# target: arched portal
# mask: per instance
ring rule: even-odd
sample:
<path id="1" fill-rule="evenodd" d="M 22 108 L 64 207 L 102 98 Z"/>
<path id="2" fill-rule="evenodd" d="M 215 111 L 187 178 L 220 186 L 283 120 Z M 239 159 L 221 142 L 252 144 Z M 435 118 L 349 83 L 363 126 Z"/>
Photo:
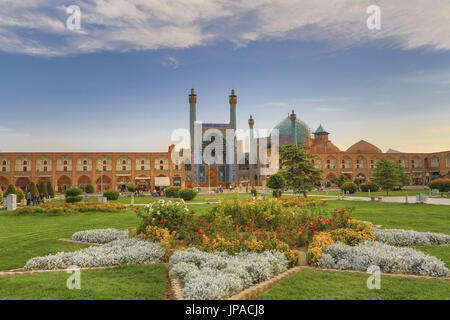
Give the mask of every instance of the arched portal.
<path id="1" fill-rule="evenodd" d="M 111 188 L 111 178 L 108 176 L 104 175 L 100 177 L 99 177 L 96 182 L 97 187 L 97 191 L 101 192 Z"/>
<path id="2" fill-rule="evenodd" d="M 58 192 L 63 192 L 67 189 L 70 188 L 71 184 L 71 180 L 68 176 L 64 175 L 57 180 L 57 184 Z"/>
<path id="3" fill-rule="evenodd" d="M 91 180 L 88 176 L 84 175 L 83 175 L 78 179 L 77 184 L 78 182 L 78 187 L 84 190 L 88 184 L 92 184 L 92 182 Z"/>
<path id="4" fill-rule="evenodd" d="M 31 182 L 29 178 L 27 177 L 21 177 L 17 179 L 15 184 L 16 186 L 21 188 L 22 190 L 26 191 Z"/>
<path id="5" fill-rule="evenodd" d="M 4 177 L 0 177 L 0 187 L 3 191 L 4 190 L 9 186 L 9 181 L 8 179 Z"/>

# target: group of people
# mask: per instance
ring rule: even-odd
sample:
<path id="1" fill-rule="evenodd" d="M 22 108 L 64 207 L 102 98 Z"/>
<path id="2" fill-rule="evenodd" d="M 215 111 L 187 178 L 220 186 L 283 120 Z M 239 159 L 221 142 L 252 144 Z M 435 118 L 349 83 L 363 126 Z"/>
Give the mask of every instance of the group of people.
<path id="1" fill-rule="evenodd" d="M 27 206 L 34 205 L 39 205 L 44 203 L 45 201 L 45 197 L 43 193 L 38 194 L 40 195 L 35 194 L 33 195 L 29 190 L 26 195 L 27 205 Z"/>

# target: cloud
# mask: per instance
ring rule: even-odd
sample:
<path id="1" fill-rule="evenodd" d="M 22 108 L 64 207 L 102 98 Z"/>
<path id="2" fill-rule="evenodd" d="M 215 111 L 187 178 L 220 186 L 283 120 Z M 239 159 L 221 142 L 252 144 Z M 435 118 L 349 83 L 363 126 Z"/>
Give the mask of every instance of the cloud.
<path id="1" fill-rule="evenodd" d="M 180 63 L 177 59 L 171 56 L 167 56 L 167 58 L 161 62 L 161 64 L 162 66 L 174 69 L 177 69 L 179 67 Z"/>
<path id="2" fill-rule="evenodd" d="M 450 15 L 450 2 L 439 0 L 379 0 L 374 2 L 381 7 L 382 30 L 369 30 L 366 25 L 368 6 L 373 4 L 374 0 L 330 0 L 326 1 L 308 0 L 189 0 L 74 0 L 69 4 L 77 4 L 81 9 L 81 31 L 71 31 L 66 28 L 67 12 L 60 0 L 1 0 L 0 5 L 0 50 L 35 55 L 64 55 L 103 51 L 151 50 L 163 48 L 186 48 L 205 45 L 217 41 L 231 41 L 239 47 L 255 41 L 292 40 L 321 42 L 336 47 L 348 47 L 366 44 L 393 46 L 402 49 L 425 47 L 435 50 L 450 50 L 450 25 L 447 20 Z"/>
<path id="3" fill-rule="evenodd" d="M 263 104 L 263 106 L 270 107 L 288 107 L 289 105 L 289 103 L 287 102 L 280 101 L 278 102 L 268 102 Z"/>

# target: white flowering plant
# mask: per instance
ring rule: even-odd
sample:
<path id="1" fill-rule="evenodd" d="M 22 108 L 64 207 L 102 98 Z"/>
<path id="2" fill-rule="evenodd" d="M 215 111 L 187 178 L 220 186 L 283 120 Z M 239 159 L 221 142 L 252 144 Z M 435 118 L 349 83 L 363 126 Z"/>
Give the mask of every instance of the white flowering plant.
<path id="1" fill-rule="evenodd" d="M 55 254 L 42 257 L 36 257 L 28 260 L 24 268 L 26 270 L 46 270 L 63 269 L 73 265 L 80 267 L 96 267 L 113 266 L 123 264 L 151 264 L 161 262 L 165 252 L 164 248 L 160 244 L 137 239 L 120 239 L 108 243 L 98 247 L 91 247 L 71 252 L 60 252 Z"/>
<path id="2" fill-rule="evenodd" d="M 141 218 L 141 223 L 137 229 L 137 233 L 145 233 L 146 229 L 148 225 L 163 227 L 168 229 L 171 231 L 180 231 L 186 222 L 187 216 L 190 212 L 183 199 L 177 200 L 165 200 L 161 199 L 150 203 L 136 210 L 137 215 Z"/>
<path id="3" fill-rule="evenodd" d="M 74 233 L 71 238 L 72 240 L 85 242 L 103 244 L 111 242 L 115 240 L 124 239 L 129 239 L 129 234 L 128 230 L 118 230 L 114 228 L 109 228 L 107 229 L 97 229 L 81 231 Z"/>
<path id="4" fill-rule="evenodd" d="M 369 241 L 365 241 L 355 246 L 350 246 L 339 242 L 332 244 L 324 249 L 322 255 L 317 264 L 319 268 L 328 269 L 356 270 L 365 271 L 369 267 L 374 265 L 380 267 L 382 272 L 391 273 L 398 273 L 415 274 L 429 276 L 445 277 L 449 275 L 449 270 L 445 266 L 444 262 L 435 257 L 427 255 L 411 248 L 399 248 L 379 242 Z"/>
<path id="5" fill-rule="evenodd" d="M 394 229 L 382 229 L 372 228 L 377 241 L 396 246 L 410 246 L 433 245 L 443 245 L 450 244 L 450 235 L 439 233 L 424 232 L 420 232 L 412 230 Z"/>
<path id="6" fill-rule="evenodd" d="M 177 278 L 184 283 L 183 294 L 186 299 L 205 300 L 223 299 L 239 292 L 252 285 L 269 279 L 281 273 L 287 269 L 289 263 L 284 254 L 273 250 L 260 253 L 255 253 L 243 252 L 233 255 L 223 252 L 219 252 L 210 253 L 202 252 L 195 248 L 190 248 L 184 251 L 176 251 L 171 257 L 169 261 L 169 276 L 172 278 Z"/>

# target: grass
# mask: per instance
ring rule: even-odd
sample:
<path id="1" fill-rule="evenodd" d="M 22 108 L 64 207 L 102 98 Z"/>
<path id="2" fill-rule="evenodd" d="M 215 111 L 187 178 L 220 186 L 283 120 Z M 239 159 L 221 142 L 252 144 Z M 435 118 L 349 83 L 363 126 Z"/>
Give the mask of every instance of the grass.
<path id="1" fill-rule="evenodd" d="M 389 191 L 389 195 L 387 195 L 386 191 L 383 191 L 371 192 L 371 196 L 380 196 L 387 197 L 385 196 L 394 197 L 404 197 L 405 195 L 405 190 L 401 190 L 403 191 Z M 428 195 L 429 193 L 429 189 L 414 189 L 412 190 L 407 190 L 408 196 L 414 196 L 420 193 L 422 193 Z M 312 192 L 308 194 L 311 195 L 321 195 L 336 196 L 337 198 L 338 192 L 336 191 L 332 191 L 334 192 Z M 368 192 L 360 192 L 358 191 L 353 194 L 347 195 L 345 196 L 360 197 L 368 197 Z M 342 196 L 342 191 L 341 194 Z"/>
<path id="2" fill-rule="evenodd" d="M 109 228 L 107 227 L 122 229 L 136 227 L 138 220 L 135 213 L 129 210 L 112 213 L 81 213 L 61 215 L 23 215 L 21 216 L 1 211 L 0 216 L 0 246 L 2 250 L 0 257 L 0 270 L 6 270 L 23 267 L 28 259 L 37 256 L 52 254 L 61 251 L 73 251 L 85 247 L 84 245 L 57 242 L 57 238 L 70 238 L 73 233 L 82 230 L 102 228 Z"/>
<path id="3" fill-rule="evenodd" d="M 450 300 L 450 283 L 442 280 L 430 280 L 383 276 L 381 278 L 381 289 L 368 290 L 366 283 L 369 275 L 308 269 L 305 269 L 290 276 L 282 280 L 266 293 L 257 297 L 257 300 L 336 300 L 340 299 L 344 300 L 414 300 L 418 299 L 431 300 L 440 299 Z"/>
<path id="4" fill-rule="evenodd" d="M 438 258 L 446 264 L 447 268 L 449 268 L 450 266 L 450 246 L 442 246 L 427 245 L 423 246 L 419 246 L 413 247 L 415 249 L 423 252 L 428 255 L 434 256 Z"/>
<path id="5" fill-rule="evenodd" d="M 38 299 L 41 300 L 79 300 L 86 299 L 109 300 L 129 299 L 136 300 L 163 300 L 166 283 L 165 275 L 167 268 L 161 264 L 155 264 L 153 265 L 145 265 L 131 266 L 125 265 L 103 270 L 89 270 L 81 271 L 80 284 L 81 288 L 71 290 L 67 288 L 66 284 L 69 274 L 62 272 L 23 275 L 17 276 L 11 276 L 0 278 L 0 299 L 7 300 L 11 299 L 20 300 Z"/>
<path id="6" fill-rule="evenodd" d="M 359 220 L 369 221 L 376 225 L 381 225 L 385 228 L 397 228 L 413 230 L 425 232 L 434 232 L 450 234 L 450 207 L 443 205 L 417 204 L 392 203 L 382 202 L 373 202 L 332 200 L 327 202 L 327 207 L 332 209 L 356 208 L 351 216 Z"/>

